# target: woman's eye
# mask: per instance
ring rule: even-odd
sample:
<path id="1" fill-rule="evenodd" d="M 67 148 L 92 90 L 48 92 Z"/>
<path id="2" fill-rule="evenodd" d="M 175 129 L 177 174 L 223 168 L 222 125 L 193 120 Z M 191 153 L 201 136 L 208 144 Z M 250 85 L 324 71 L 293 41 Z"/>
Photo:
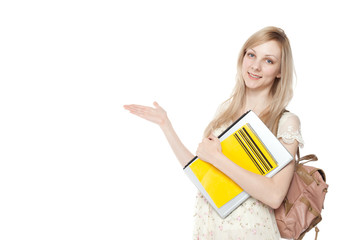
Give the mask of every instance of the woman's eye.
<path id="1" fill-rule="evenodd" d="M 248 53 L 248 56 L 252 58 L 252 57 L 256 56 L 252 53 Z"/>
<path id="2" fill-rule="evenodd" d="M 266 62 L 270 64 L 274 64 L 272 63 L 274 62 L 269 59 L 267 59 Z"/>

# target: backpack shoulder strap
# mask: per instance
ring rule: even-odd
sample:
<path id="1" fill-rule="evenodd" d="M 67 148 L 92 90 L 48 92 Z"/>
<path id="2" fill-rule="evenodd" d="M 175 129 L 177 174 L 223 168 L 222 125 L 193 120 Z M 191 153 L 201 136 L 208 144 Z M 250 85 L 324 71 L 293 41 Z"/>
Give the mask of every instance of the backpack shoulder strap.
<path id="1" fill-rule="evenodd" d="M 298 163 L 305 164 L 312 161 L 316 161 L 318 160 L 317 156 L 313 154 L 309 154 L 309 155 L 304 156 L 300 158 L 299 157 L 298 155 Z"/>

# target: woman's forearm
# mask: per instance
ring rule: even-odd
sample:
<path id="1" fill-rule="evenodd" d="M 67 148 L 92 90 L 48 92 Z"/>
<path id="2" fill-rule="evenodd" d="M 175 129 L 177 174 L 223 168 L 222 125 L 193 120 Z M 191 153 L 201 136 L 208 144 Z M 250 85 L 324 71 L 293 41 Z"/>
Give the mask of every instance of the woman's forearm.
<path id="1" fill-rule="evenodd" d="M 287 168 L 284 173 L 279 172 L 277 177 L 281 177 L 283 181 L 276 181 L 279 179 L 274 177 L 270 178 L 256 174 L 245 169 L 240 167 L 236 164 L 223 155 L 219 155 L 217 161 L 215 161 L 214 166 L 224 173 L 248 193 L 248 194 L 264 203 L 269 206 L 275 209 L 280 205 L 287 191 L 288 185 L 289 180 L 287 176 L 289 171 L 293 171 L 293 167 L 291 163 L 286 167 Z"/>
<path id="2" fill-rule="evenodd" d="M 183 144 L 176 133 L 169 119 L 166 119 L 163 123 L 159 124 L 160 128 L 161 128 L 169 144 L 182 167 L 186 167 L 185 166 L 194 156 Z"/>
<path id="3" fill-rule="evenodd" d="M 274 176 L 270 178 L 256 174 L 241 167 L 229 159 L 222 153 L 220 140 L 212 134 L 208 138 L 204 138 L 202 142 L 200 143 L 196 153 L 199 158 L 211 164 L 230 178 L 250 195 L 271 207 L 275 209 L 281 204 L 288 190 L 294 171 L 294 160 L 290 163 Z M 291 144 L 285 144 L 286 149 L 294 156 L 298 147 L 297 141 Z M 280 142 L 284 144 L 281 139 Z"/>

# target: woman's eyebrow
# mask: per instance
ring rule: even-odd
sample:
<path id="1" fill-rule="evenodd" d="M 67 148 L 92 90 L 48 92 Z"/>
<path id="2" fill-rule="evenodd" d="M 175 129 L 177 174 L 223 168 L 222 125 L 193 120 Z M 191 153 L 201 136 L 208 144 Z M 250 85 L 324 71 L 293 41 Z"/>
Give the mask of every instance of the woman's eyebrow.
<path id="1" fill-rule="evenodd" d="M 273 57 L 277 59 L 278 60 L 280 59 L 274 55 L 268 54 L 264 56 L 267 57 Z M 247 51 L 251 50 L 252 51 L 255 53 L 257 52 L 253 49 L 251 48 L 250 47 Z"/>
<path id="2" fill-rule="evenodd" d="M 269 57 L 273 57 L 277 59 L 279 58 L 274 55 L 269 54 L 264 56 Z"/>

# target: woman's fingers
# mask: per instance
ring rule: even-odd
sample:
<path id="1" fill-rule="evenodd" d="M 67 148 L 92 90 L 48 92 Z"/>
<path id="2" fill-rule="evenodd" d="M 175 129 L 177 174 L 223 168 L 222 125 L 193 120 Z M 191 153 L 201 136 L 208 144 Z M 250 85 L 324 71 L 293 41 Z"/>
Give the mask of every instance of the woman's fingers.
<path id="1" fill-rule="evenodd" d="M 124 105 L 124 108 L 128 110 L 142 111 L 146 111 L 147 108 L 150 108 L 148 107 L 140 105 L 132 104 L 130 105 Z"/>
<path id="2" fill-rule="evenodd" d="M 165 112 L 165 111 L 156 101 L 152 103 L 154 104 L 152 105 L 154 105 L 156 110 L 159 110 Z"/>
<path id="3" fill-rule="evenodd" d="M 214 134 L 210 134 L 207 139 L 210 140 L 215 141 L 219 140 L 218 137 L 217 138 Z"/>
<path id="4" fill-rule="evenodd" d="M 128 105 L 125 107 L 124 105 L 125 109 L 126 109 L 130 111 L 131 113 L 144 114 L 150 113 L 150 112 L 154 110 L 153 108 L 139 105 L 131 104 L 133 105 Z"/>
<path id="5" fill-rule="evenodd" d="M 146 106 L 140 105 L 135 104 L 125 105 L 124 106 L 125 109 L 130 111 L 130 113 L 155 123 L 160 124 L 166 121 L 166 113 L 160 106 L 157 102 L 152 103 L 154 104 L 155 108 L 153 107 Z"/>
<path id="6" fill-rule="evenodd" d="M 133 104 L 129 105 L 124 105 L 124 108 L 129 111 L 130 111 L 130 113 L 134 114 L 140 117 L 143 117 L 144 118 L 149 111 L 148 107 L 147 107 L 140 105 Z"/>
<path id="7" fill-rule="evenodd" d="M 155 101 L 154 100 L 153 105 L 158 108 L 161 106 Z"/>

